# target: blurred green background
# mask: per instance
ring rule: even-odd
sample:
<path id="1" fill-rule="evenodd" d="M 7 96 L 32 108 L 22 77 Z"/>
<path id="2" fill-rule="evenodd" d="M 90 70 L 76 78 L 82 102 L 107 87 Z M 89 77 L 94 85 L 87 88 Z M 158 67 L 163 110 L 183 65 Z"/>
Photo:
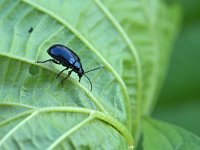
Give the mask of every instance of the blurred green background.
<path id="1" fill-rule="evenodd" d="M 171 56 L 170 64 L 168 70 L 165 81 L 158 98 L 158 102 L 154 110 L 153 115 L 155 118 L 166 121 L 173 124 L 177 125 L 200 136 L 200 0 L 181 0 L 177 2 L 182 4 L 182 22 L 179 34 L 176 41 L 175 41 L 173 50 Z M 170 2 L 174 2 L 173 0 Z"/>

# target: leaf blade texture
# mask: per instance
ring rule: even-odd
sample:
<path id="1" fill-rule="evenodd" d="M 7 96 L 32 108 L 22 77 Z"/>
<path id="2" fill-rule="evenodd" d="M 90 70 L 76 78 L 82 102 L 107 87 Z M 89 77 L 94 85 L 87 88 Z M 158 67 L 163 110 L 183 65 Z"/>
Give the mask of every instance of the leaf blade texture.
<path id="1" fill-rule="evenodd" d="M 4 149 L 25 149 L 28 147 L 32 147 L 36 149 L 42 149 L 46 148 L 51 149 L 92 149 L 96 148 L 103 149 L 133 149 L 134 145 L 132 134 L 140 127 L 136 125 L 132 132 L 132 123 L 139 124 L 136 118 L 141 110 L 136 108 L 141 93 L 140 85 L 142 84 L 141 77 L 141 62 L 133 43 L 122 29 L 114 18 L 110 18 L 109 12 L 101 1 L 85 0 L 76 1 L 70 0 L 60 1 L 48 0 L 24 0 L 10 1 L 2 0 L 0 3 L 0 32 L 1 36 L 0 45 L 0 67 L 1 71 L 0 86 L 0 108 L 1 112 L 0 119 L 0 146 Z M 57 73 L 63 68 L 57 65 L 51 63 L 45 64 L 35 64 L 35 61 L 50 59 L 46 51 L 50 46 L 57 43 L 65 45 L 73 49 L 81 59 L 84 69 L 87 70 L 104 65 L 103 69 L 88 74 L 92 81 L 94 89 L 90 93 L 88 82 L 83 78 L 80 84 L 75 73 L 72 76 L 61 85 L 59 80 L 55 79 Z M 67 72 L 60 77 L 65 77 Z M 33 29 L 31 33 L 28 30 Z"/>
<path id="2" fill-rule="evenodd" d="M 191 149 L 198 150 L 200 146 L 200 138 L 196 136 L 196 135 L 178 127 L 159 121 L 154 120 L 149 118 L 145 118 L 147 119 L 144 119 L 144 126 L 143 130 L 144 136 L 144 140 L 143 145 L 144 149 L 150 149 L 148 150 L 155 149 L 165 149 L 170 150 L 179 149 L 184 150 Z"/>

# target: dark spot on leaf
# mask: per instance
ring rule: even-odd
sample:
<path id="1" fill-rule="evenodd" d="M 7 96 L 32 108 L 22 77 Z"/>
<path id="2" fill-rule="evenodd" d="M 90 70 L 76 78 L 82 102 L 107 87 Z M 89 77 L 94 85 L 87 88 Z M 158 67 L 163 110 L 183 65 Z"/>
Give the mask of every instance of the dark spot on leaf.
<path id="1" fill-rule="evenodd" d="M 33 30 L 33 27 L 31 27 L 28 31 L 30 34 Z"/>
<path id="2" fill-rule="evenodd" d="M 29 72 L 32 76 L 33 75 L 39 74 L 39 68 L 38 67 L 34 65 L 30 65 L 29 70 Z"/>

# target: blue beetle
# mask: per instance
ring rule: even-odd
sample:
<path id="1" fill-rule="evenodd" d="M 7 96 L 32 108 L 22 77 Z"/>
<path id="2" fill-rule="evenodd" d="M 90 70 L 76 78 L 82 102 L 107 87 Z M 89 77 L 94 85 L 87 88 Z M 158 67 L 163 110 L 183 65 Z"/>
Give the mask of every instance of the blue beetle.
<path id="1" fill-rule="evenodd" d="M 71 69 L 68 73 L 68 74 L 65 78 L 61 80 L 61 82 L 62 84 L 64 80 L 66 80 L 71 74 L 73 70 L 79 77 L 79 82 L 80 82 L 83 75 L 87 78 L 89 82 L 91 87 L 91 92 L 92 90 L 92 83 L 88 76 L 84 75 L 87 73 L 91 71 L 93 71 L 102 68 L 102 66 L 97 68 L 96 68 L 86 71 L 82 68 L 82 63 L 81 65 L 80 59 L 76 53 L 75 53 L 69 48 L 63 45 L 59 44 L 56 44 L 52 46 L 47 50 L 47 53 L 54 59 L 50 59 L 43 61 L 36 61 L 36 63 L 45 63 L 49 61 L 50 61 L 56 64 L 60 64 L 66 68 L 59 72 L 57 76 L 55 77 L 58 78 L 61 74 L 61 73 L 70 68 Z"/>

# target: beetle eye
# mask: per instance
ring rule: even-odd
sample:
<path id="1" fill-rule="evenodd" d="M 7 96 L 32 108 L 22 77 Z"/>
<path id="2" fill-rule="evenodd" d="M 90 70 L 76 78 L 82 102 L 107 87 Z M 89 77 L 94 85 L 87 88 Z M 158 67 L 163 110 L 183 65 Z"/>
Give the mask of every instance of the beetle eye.
<path id="1" fill-rule="evenodd" d="M 84 72 L 82 68 L 80 68 L 78 72 L 80 73 L 78 74 L 84 74 Z"/>

